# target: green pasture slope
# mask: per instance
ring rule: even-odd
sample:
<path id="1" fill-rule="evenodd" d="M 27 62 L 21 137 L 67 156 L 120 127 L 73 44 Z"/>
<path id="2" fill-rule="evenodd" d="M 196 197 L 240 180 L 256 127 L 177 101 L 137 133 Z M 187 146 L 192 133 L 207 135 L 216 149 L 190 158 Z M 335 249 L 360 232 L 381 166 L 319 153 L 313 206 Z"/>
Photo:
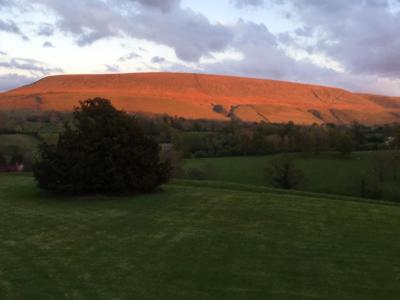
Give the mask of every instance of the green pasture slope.
<path id="1" fill-rule="evenodd" d="M 393 204 L 360 202 L 349 199 L 325 199 L 320 195 L 293 195 L 273 193 L 273 190 L 229 184 L 175 181 L 156 194 L 117 198 L 105 197 L 56 198 L 38 191 L 30 175 L 0 175 L 0 299 L 241 299 L 397 299 L 400 294 L 400 207 Z"/>
<path id="2" fill-rule="evenodd" d="M 359 195 L 360 189 L 360 181 L 361 177 L 370 171 L 370 166 L 373 160 L 374 152 L 354 152 L 350 158 L 342 158 L 336 153 L 322 153 L 318 155 L 309 155 L 300 153 L 291 155 L 296 164 L 303 172 L 307 182 L 299 189 L 320 193 L 324 193 L 350 195 Z M 185 164 L 185 168 L 195 168 L 212 170 L 207 179 L 212 180 L 245 184 L 264 185 L 268 184 L 266 179 L 264 170 L 270 160 L 276 158 L 276 154 L 267 156 L 207 158 L 188 159 Z M 395 196 L 400 194 L 400 182 L 387 182 L 384 188 L 387 192 L 387 198 L 393 201 L 400 200 Z"/>

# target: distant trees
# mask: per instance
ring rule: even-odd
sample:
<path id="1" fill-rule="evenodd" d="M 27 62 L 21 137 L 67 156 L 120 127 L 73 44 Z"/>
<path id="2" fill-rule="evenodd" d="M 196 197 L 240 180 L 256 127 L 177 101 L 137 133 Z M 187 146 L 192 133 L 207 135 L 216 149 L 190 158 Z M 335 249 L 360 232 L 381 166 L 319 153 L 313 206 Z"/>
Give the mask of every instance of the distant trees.
<path id="1" fill-rule="evenodd" d="M 265 169 L 265 175 L 268 181 L 275 187 L 285 189 L 293 189 L 297 188 L 305 182 L 305 178 L 303 172 L 297 167 L 292 159 L 287 155 L 281 156 L 272 160 Z"/>
<path id="2" fill-rule="evenodd" d="M 54 192 L 78 194 L 87 193 L 105 193 L 150 191 L 168 180 L 171 174 L 171 167 L 169 161 L 160 161 L 160 146 L 145 135 L 135 118 L 121 111 L 115 109 L 107 99 L 96 98 L 81 102 L 79 107 L 73 113 L 73 126 L 67 126 L 55 145 L 43 143 L 39 148 L 40 157 L 33 167 L 34 174 L 40 188 Z"/>

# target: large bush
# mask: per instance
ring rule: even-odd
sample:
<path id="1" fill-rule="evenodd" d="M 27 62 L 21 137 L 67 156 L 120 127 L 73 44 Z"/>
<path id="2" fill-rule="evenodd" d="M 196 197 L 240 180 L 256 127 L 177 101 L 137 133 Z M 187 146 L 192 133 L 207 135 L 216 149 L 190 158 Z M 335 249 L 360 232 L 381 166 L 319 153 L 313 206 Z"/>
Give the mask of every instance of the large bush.
<path id="1" fill-rule="evenodd" d="M 88 193 L 110 193 L 151 191 L 169 179 L 171 169 L 168 161 L 161 161 L 159 153 L 160 148 L 157 143 L 145 136 L 135 118 L 121 111 L 115 109 L 107 99 L 96 98 L 87 100 L 80 103 L 80 107 L 75 109 L 73 124 L 67 126 L 55 145 L 44 143 L 40 146 L 39 159 L 34 165 L 34 174 L 40 188 L 56 192 L 77 194 Z"/>

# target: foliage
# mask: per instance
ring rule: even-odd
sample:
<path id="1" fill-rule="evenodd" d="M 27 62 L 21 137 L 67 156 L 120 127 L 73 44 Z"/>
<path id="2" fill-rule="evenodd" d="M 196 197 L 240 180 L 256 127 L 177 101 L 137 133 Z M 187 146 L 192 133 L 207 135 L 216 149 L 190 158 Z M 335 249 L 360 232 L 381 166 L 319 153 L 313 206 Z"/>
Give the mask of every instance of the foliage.
<path id="1" fill-rule="evenodd" d="M 304 183 L 304 175 L 302 171 L 296 166 L 293 160 L 290 156 L 285 155 L 274 159 L 270 161 L 270 162 L 265 170 L 266 178 L 271 182 L 272 186 L 279 188 L 286 189 L 293 189 L 297 188 Z"/>
<path id="2" fill-rule="evenodd" d="M 249 123 L 236 120 L 226 121 L 198 120 L 192 120 L 164 115 L 160 115 L 151 117 L 137 113 L 135 115 L 146 135 L 150 136 L 161 144 L 173 143 L 175 147 L 185 158 L 260 155 L 288 152 L 304 152 L 312 154 L 318 154 L 324 151 L 341 151 L 342 145 L 349 146 L 350 138 L 355 151 L 399 148 L 400 142 L 400 128 L 398 124 L 375 126 L 366 126 L 356 123 L 350 125 L 316 124 L 305 126 L 297 125 L 292 122 L 280 124 L 264 123 Z M 57 142 L 58 134 L 64 130 L 63 124 L 71 122 L 72 113 L 29 111 L 2 111 L 0 115 L 0 134 L 20 134 L 51 143 Z M 216 105 L 215 109 L 223 113 L 223 107 Z M 343 143 L 343 136 L 348 140 Z M 36 145 L 31 145 L 31 150 L 36 147 Z M 343 156 L 348 156 L 348 149 Z"/>
<path id="3" fill-rule="evenodd" d="M 353 150 L 353 142 L 351 136 L 347 135 L 348 134 L 345 134 L 341 135 L 338 141 L 337 147 L 337 151 L 344 157 L 349 157 Z"/>
<path id="4" fill-rule="evenodd" d="M 137 121 L 126 113 L 115 109 L 108 100 L 97 98 L 81 102 L 79 107 L 74 111 L 74 127 L 67 126 L 55 145 L 44 143 L 40 145 L 40 159 L 34 164 L 34 174 L 40 188 L 55 192 L 79 194 L 86 193 L 107 193 L 139 191 L 150 191 L 168 180 L 171 170 L 169 161 L 161 162 L 159 155 L 159 147 L 157 143 L 145 136 Z"/>

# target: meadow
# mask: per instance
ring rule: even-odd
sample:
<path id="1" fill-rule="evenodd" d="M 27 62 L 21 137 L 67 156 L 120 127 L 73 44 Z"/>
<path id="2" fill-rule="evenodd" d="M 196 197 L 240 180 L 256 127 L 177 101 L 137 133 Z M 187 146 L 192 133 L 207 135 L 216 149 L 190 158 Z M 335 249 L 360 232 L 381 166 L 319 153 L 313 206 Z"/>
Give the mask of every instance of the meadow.
<path id="1" fill-rule="evenodd" d="M 153 194 L 115 197 L 100 196 L 70 197 L 56 197 L 38 190 L 30 174 L 1 174 L 0 182 L 0 299 L 7 299 L 357 299 L 394 299 L 400 294 L 400 205 L 381 202 L 377 203 L 341 197 L 307 194 L 276 193 L 267 188 L 208 182 L 175 181 Z"/>
<path id="2" fill-rule="evenodd" d="M 11 154 L 17 150 L 23 153 L 32 153 L 36 149 L 38 145 L 41 141 L 36 137 L 24 134 L 0 134 L 0 151 L 5 152 L 3 153 Z"/>
<path id="3" fill-rule="evenodd" d="M 297 153 L 291 155 L 296 165 L 304 174 L 305 178 L 305 182 L 299 189 L 311 192 L 359 196 L 360 190 L 360 182 L 361 178 L 371 172 L 371 167 L 374 162 L 376 151 L 369 151 L 367 152 L 355 152 L 348 158 L 343 158 L 338 153 L 332 152 L 324 152 L 316 155 L 312 154 Z M 269 185 L 265 173 L 265 169 L 270 161 L 278 156 L 276 155 L 269 155 L 265 156 L 232 157 L 210 158 L 198 158 L 185 160 L 184 169 L 196 168 L 195 169 L 205 170 L 206 176 L 208 180 L 267 186 Z M 400 200 L 400 182 L 390 181 L 384 184 L 384 195 L 387 200 L 395 201 Z"/>

